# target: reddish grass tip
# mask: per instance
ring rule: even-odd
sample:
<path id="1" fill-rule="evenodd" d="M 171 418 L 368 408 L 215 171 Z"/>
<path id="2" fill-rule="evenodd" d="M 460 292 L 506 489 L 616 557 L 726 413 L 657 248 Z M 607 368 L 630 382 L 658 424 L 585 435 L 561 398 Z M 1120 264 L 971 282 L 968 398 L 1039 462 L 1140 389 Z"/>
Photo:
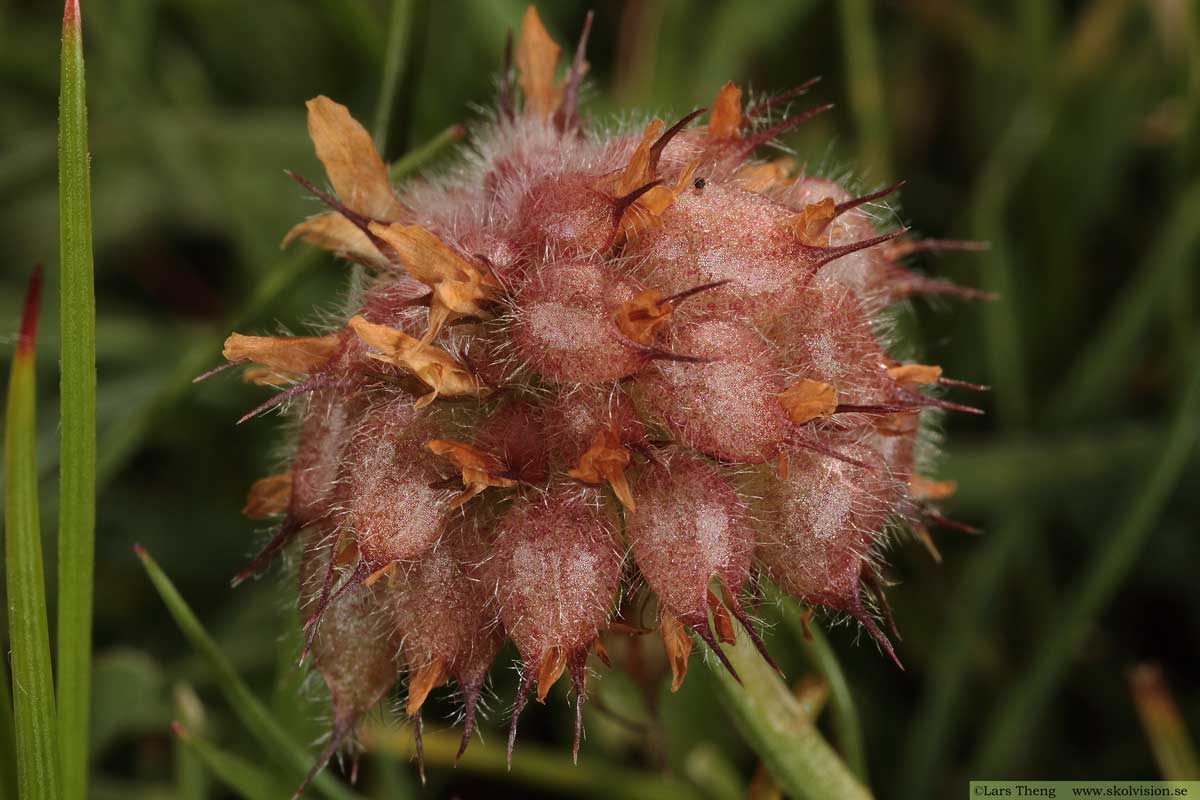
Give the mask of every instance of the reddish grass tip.
<path id="1" fill-rule="evenodd" d="M 79 0 L 66 0 L 64 7 L 63 22 L 64 31 L 70 27 L 74 32 L 78 33 L 81 14 L 80 9 Z"/>
<path id="2" fill-rule="evenodd" d="M 27 289 L 21 321 L 16 350 L 16 357 L 25 357 L 31 355 L 35 348 L 38 317 L 43 276 L 42 264 L 38 264 L 33 268 L 27 285 Z"/>

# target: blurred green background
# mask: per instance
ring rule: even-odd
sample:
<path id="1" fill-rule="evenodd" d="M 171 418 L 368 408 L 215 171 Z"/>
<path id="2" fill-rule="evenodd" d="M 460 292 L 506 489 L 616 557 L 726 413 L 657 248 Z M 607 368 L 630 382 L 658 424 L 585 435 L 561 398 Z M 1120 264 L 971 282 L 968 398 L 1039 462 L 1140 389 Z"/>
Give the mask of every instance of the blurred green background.
<path id="1" fill-rule="evenodd" d="M 547 27 L 570 48 L 589 7 L 596 7 L 586 108 L 601 122 L 637 109 L 673 117 L 708 103 L 725 79 L 768 92 L 823 74 L 810 102 L 839 105 L 785 140 L 812 172 L 855 175 L 867 187 L 904 177 L 902 217 L 925 235 L 990 240 L 989 252 L 923 257 L 923 271 L 1001 293 L 998 303 L 914 301 L 902 327 L 951 376 L 992 384 L 985 418 L 949 418 L 942 474 L 961 485 L 946 512 L 987 531 L 982 537 L 935 532 L 944 565 L 911 543 L 890 556 L 902 672 L 848 626 L 830 631 L 860 709 L 872 786 L 879 797 L 962 797 L 968 777 L 1151 778 L 1163 775 L 1165 739 L 1144 733 L 1129 676 L 1136 664 L 1158 664 L 1184 719 L 1200 729 L 1200 465 L 1171 419 L 1199 363 L 1196 268 L 1200 223 L 1200 7 L 1188 0 L 892 0 L 709 2 L 698 0 L 542 2 Z M 226 331 L 300 330 L 343 292 L 348 268 L 323 255 L 277 249 L 283 232 L 315 208 L 282 171 L 321 176 L 305 132 L 303 100 L 323 92 L 373 126 L 386 60 L 390 4 L 377 0 L 86 0 L 84 7 L 95 216 L 100 445 L 93 796 L 104 798 L 229 796 L 175 749 L 168 723 L 180 717 L 232 752 L 262 760 L 165 611 L 130 550 L 139 541 L 158 558 L 242 673 L 303 742 L 323 731 L 320 693 L 295 670 L 292 595 L 276 575 L 230 591 L 227 581 L 265 534 L 238 514 L 247 485 L 273 467 L 278 426 L 270 419 L 232 425 L 260 394 L 228 378 L 192 386 L 189 378 L 216 364 Z M 621 796 L 608 781 L 670 769 L 701 798 L 745 797 L 757 760 L 729 727 L 706 671 L 695 662 L 683 690 L 672 697 L 660 675 L 647 690 L 615 671 L 596 681 L 580 771 L 569 767 L 569 708 L 561 697 L 525 712 L 515 772 L 434 761 L 423 792 L 401 758 L 372 752 L 363 763 L 361 790 L 372 797 Z M 51 268 L 40 341 L 40 463 L 48 547 L 56 497 L 56 116 L 59 4 L 0 0 L 0 321 L 14 332 L 24 279 L 35 261 Z M 506 0 L 413 1 L 386 153 L 393 159 L 491 104 L 507 27 L 517 27 L 525 4 Z M 485 750 L 497 750 L 515 677 L 498 665 Z M 793 681 L 803 675 L 800 639 L 782 624 L 768 637 Z M 438 729 L 455 707 L 443 696 L 425 716 Z"/>

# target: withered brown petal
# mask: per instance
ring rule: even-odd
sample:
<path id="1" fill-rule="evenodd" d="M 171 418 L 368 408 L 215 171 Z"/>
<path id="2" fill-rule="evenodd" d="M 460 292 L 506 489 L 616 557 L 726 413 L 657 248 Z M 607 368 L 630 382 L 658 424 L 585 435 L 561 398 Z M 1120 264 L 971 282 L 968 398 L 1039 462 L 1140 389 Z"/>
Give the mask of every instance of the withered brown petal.
<path id="1" fill-rule="evenodd" d="M 287 510 L 290 501 L 292 485 L 292 476 L 291 471 L 258 479 L 251 485 L 242 514 L 251 519 L 262 519 L 282 513 Z"/>
<path id="2" fill-rule="evenodd" d="M 287 373 L 307 374 L 326 363 L 342 347 L 342 339 L 337 333 L 319 337 L 294 337 L 248 336 L 234 332 L 224 342 L 223 356 L 230 362 L 247 361 Z"/>
<path id="3" fill-rule="evenodd" d="M 339 198 L 349 208 L 371 218 L 390 221 L 401 218 L 406 210 L 393 193 L 389 180 L 386 166 L 376 149 L 369 133 L 350 114 L 346 107 L 324 96 L 319 96 L 307 102 L 309 132 L 318 156 Z"/>
<path id="4" fill-rule="evenodd" d="M 296 225 L 288 231 L 281 243 L 281 249 L 285 248 L 293 241 L 298 238 L 314 246 L 337 253 L 345 254 L 355 261 L 381 267 L 386 265 L 386 260 L 363 231 L 339 212 L 328 212 L 310 218 Z"/>
<path id="5" fill-rule="evenodd" d="M 929 384 L 936 382 L 942 376 L 942 368 L 936 365 L 904 364 L 888 368 L 888 375 L 898 383 Z"/>
<path id="6" fill-rule="evenodd" d="M 560 98 L 560 89 L 555 86 L 555 73 L 562 49 L 550 36 L 543 24 L 534 6 L 530 5 L 524 14 L 516 58 L 520 85 L 525 98 L 525 110 L 526 114 L 546 119 L 557 109 Z"/>
<path id="7" fill-rule="evenodd" d="M 742 90 L 731 81 L 723 85 L 719 91 L 713 103 L 709 126 L 709 135 L 716 139 L 724 139 L 739 138 L 743 120 L 741 105 Z"/>
<path id="8" fill-rule="evenodd" d="M 779 396 L 779 401 L 788 417 L 794 424 L 804 424 L 820 417 L 828 416 L 836 410 L 838 403 L 836 390 L 829 384 L 809 379 L 802 379 L 784 390 Z"/>
<path id="9" fill-rule="evenodd" d="M 829 245 L 830 239 L 829 224 L 836 216 L 836 207 L 832 198 L 826 198 L 818 202 L 806 205 L 801 211 L 785 219 L 782 223 L 801 244 L 814 247 L 824 247 Z"/>
<path id="10" fill-rule="evenodd" d="M 672 682 L 671 689 L 673 693 L 678 691 L 686 676 L 689 658 L 693 644 L 687 630 L 677 618 L 663 610 L 661 628 L 665 647 L 668 657 L 672 673 Z"/>

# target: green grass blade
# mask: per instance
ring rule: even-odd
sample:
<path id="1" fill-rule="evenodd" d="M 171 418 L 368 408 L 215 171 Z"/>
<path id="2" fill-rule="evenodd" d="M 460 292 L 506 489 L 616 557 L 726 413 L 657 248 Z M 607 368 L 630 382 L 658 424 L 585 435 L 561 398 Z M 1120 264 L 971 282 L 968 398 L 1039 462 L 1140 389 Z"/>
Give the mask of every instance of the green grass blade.
<path id="1" fill-rule="evenodd" d="M 642 36 L 629 43 L 641 52 L 631 53 L 638 61 L 637 84 L 625 99 L 628 105 L 654 104 L 665 98 L 702 103 L 711 100 L 723 83 L 730 80 L 741 83 L 747 75 L 748 67 L 762 51 L 802 30 L 805 21 L 820 5 L 814 0 L 759 0 L 750 14 L 742 0 L 726 0 L 718 4 L 706 3 L 694 7 L 679 3 L 666 4 L 666 17 L 648 26 Z M 701 13 L 706 15 L 705 56 L 702 60 L 694 57 L 695 32 L 685 21 L 692 15 Z"/>
<path id="2" fill-rule="evenodd" d="M 1000 504 L 1026 504 L 1048 509 L 1072 502 L 1095 485 L 1117 479 L 1130 480 L 1161 439 L 1160 426 L 1141 423 L 1124 423 L 1097 430 L 1073 431 L 1062 434 L 1041 434 L 1036 437 L 993 438 L 950 447 L 946 453 L 945 474 L 954 475 L 960 488 L 947 506 L 956 514 L 979 515 L 990 513 Z"/>
<path id="3" fill-rule="evenodd" d="M 180 722 L 174 722 L 172 730 L 178 742 L 208 768 L 212 773 L 239 796 L 251 800 L 277 800 L 288 795 L 291 790 L 276 776 L 263 770 L 255 764 L 241 757 L 220 749 L 210 742 L 189 732 Z"/>
<path id="4" fill-rule="evenodd" d="M 209 795 L 208 774 L 205 764 L 195 752 L 193 747 L 188 746 L 178 734 L 175 738 L 175 761 L 174 765 L 175 791 L 178 800 L 203 800 Z M 203 735 L 207 726 L 203 707 L 193 688 L 189 684 L 179 683 L 173 688 L 174 710 L 176 724 L 180 724 L 191 733 Z"/>
<path id="5" fill-rule="evenodd" d="M 851 107 L 855 120 L 860 145 L 861 163 L 874 181 L 886 183 L 892 174 L 889 137 L 880 74 L 878 50 L 873 21 L 872 0 L 843 0 L 837 4 L 840 12 L 841 30 Z"/>
<path id="6" fill-rule="evenodd" d="M 566 797 L 589 797 L 607 800 L 614 798 L 625 800 L 701 800 L 705 795 L 688 783 L 670 776 L 637 771 L 589 756 L 573 764 L 568 754 L 527 742 L 518 742 L 510 769 L 507 764 L 503 741 L 473 741 L 461 758 L 456 758 L 461 736 L 452 731 L 426 728 L 423 734 L 423 751 L 426 765 L 504 780 L 536 787 L 541 792 L 554 792 Z M 361 733 L 365 748 L 407 761 L 416 755 L 410 727 L 368 722 Z"/>
<path id="7" fill-rule="evenodd" d="M 985 304 L 981 311 L 984 321 L 989 365 L 997 412 L 1001 422 L 1008 427 L 1020 426 L 1027 422 L 1030 415 L 1028 384 L 1020 322 L 1016 315 L 1020 304 L 1004 219 L 1020 180 L 1051 133 L 1054 119 L 1052 103 L 1044 94 L 1037 92 L 1030 95 L 999 139 L 974 190 L 970 206 L 972 237 L 990 242 L 991 248 L 979 255 L 985 263 L 981 265 L 982 287 L 997 294 L 1000 300 Z"/>
<path id="8" fill-rule="evenodd" d="M 61 379 L 60 491 L 58 545 L 57 706 L 62 796 L 68 800 L 82 800 L 86 796 L 90 695 L 95 509 L 96 445 L 95 408 L 96 397 L 95 330 L 91 206 L 85 80 L 79 0 L 66 0 L 62 38 L 59 155 Z"/>
<path id="9" fill-rule="evenodd" d="M 720 645 L 742 681 L 738 683 L 717 659 L 706 653 L 703 660 L 716 677 L 721 699 L 747 742 L 758 755 L 783 793 L 797 800 L 824 800 L 829 797 L 844 800 L 865 800 L 871 797 L 869 790 L 856 778 L 824 739 L 789 688 L 755 649 L 749 638 L 740 626 L 736 626 L 737 646 Z M 704 644 L 697 639 L 697 647 L 704 648 Z"/>
<path id="10" fill-rule="evenodd" d="M 1032 740 L 1028 732 L 1035 729 L 1039 714 L 1044 710 L 1096 617 L 1112 598 L 1135 561 L 1180 478 L 1195 447 L 1200 428 L 1200 363 L 1195 364 L 1170 428 L 1149 472 L 1111 535 L 1097 538 L 1097 551 L 1084 574 L 1062 604 L 1054 624 L 1035 650 L 1032 665 L 1021 672 L 1023 678 L 997 706 L 998 710 L 967 774 L 980 776 L 1006 774 L 1024 746 Z"/>
<path id="11" fill-rule="evenodd" d="M 392 163 L 389 167 L 389 178 L 394 182 L 398 181 L 413 174 L 427 164 L 431 162 L 446 149 L 464 138 L 466 134 L 466 128 L 461 124 L 454 124 L 444 130 L 432 139 L 416 148 Z"/>
<path id="12" fill-rule="evenodd" d="M 8 659 L 0 656 L 0 797 L 17 798 L 17 763 L 14 719 L 11 698 L 11 683 L 8 671 Z M 7 653 L 7 648 L 3 646 L 3 640 L 0 640 L 0 647 Z"/>
<path id="13" fill-rule="evenodd" d="M 855 702 L 845 675 L 824 633 L 815 625 L 805 628 L 800 607 L 792 600 L 777 592 L 775 598 L 780 602 L 784 619 L 793 632 L 803 643 L 804 654 L 814 672 L 824 681 L 828 688 L 834 735 L 838 749 L 855 776 L 865 783 L 868 779 L 867 767 L 862 734 Z"/>
<path id="14" fill-rule="evenodd" d="M 24 800 L 59 800 L 58 756 L 55 732 L 55 701 L 51 663 L 40 529 L 36 459 L 36 400 L 35 347 L 37 314 L 41 283 L 41 268 L 36 268 L 30 280 L 20 332 L 12 362 L 8 390 L 5 437 L 5 555 L 17 757 L 19 796 Z"/>
<path id="15" fill-rule="evenodd" d="M 898 797 L 921 798 L 937 796 L 933 784 L 945 759 L 947 743 L 955 741 L 962 708 L 966 702 L 978 642 L 984 631 L 990 630 L 990 621 L 997 608 L 996 598 L 1019 553 L 1026 547 L 1036 529 L 1031 512 L 1019 506 L 988 534 L 988 540 L 973 556 L 963 572 L 955 590 L 944 627 L 931 658 L 926 693 L 900 757 L 901 769 Z"/>
<path id="16" fill-rule="evenodd" d="M 1087 346 L 1052 398 L 1047 422 L 1060 423 L 1074 420 L 1082 414 L 1102 408 L 1113 399 L 1122 396 L 1117 387 L 1139 353 L 1137 346 L 1139 339 L 1158 319 L 1156 312 L 1163 309 L 1168 298 L 1178 287 L 1178 279 L 1194 265 L 1193 255 L 1200 242 L 1200 181 L 1195 181 L 1172 204 L 1171 216 L 1164 222 L 1160 233 L 1152 238 L 1154 245 L 1143 262 L 1132 273 L 1134 277 L 1130 288 L 1119 293 L 1117 302 L 1095 335 L 1088 337 Z"/>
<path id="17" fill-rule="evenodd" d="M 220 650 L 168 577 L 150 555 L 138 545 L 136 552 L 153 584 L 181 631 L 214 674 L 218 685 L 235 713 L 252 736 L 284 767 L 294 772 L 297 785 L 310 768 L 315 755 L 293 740 L 243 682 L 228 659 Z M 328 772 L 321 772 L 312 782 L 312 786 L 332 800 L 360 800 L 359 795 L 347 788 Z"/>
<path id="18" fill-rule="evenodd" d="M 1160 667 L 1154 664 L 1142 663 L 1130 671 L 1131 694 L 1146 737 L 1150 745 L 1162 779 L 1179 781 L 1200 779 L 1200 758 L 1188 730 L 1186 722 L 1167 684 Z"/>
<path id="19" fill-rule="evenodd" d="M 386 155 L 390 120 L 394 109 L 397 90 L 404 71 L 412 20 L 412 0 L 393 0 L 383 67 L 379 99 L 377 103 L 373 137 L 376 148 L 381 154 Z"/>

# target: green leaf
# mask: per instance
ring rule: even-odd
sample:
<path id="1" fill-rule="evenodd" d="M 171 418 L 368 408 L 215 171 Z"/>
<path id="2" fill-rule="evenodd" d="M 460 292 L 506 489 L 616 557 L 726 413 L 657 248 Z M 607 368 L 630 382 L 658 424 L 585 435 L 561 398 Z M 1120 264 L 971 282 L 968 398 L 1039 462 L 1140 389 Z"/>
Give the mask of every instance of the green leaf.
<path id="1" fill-rule="evenodd" d="M 135 550 L 154 586 L 184 635 L 213 672 L 217 683 L 233 710 L 253 737 L 269 752 L 279 765 L 294 773 L 297 784 L 310 768 L 315 756 L 291 738 L 237 674 L 229 660 L 220 650 L 171 581 L 154 560 L 142 547 L 136 545 Z M 312 786 L 333 800 L 359 800 L 359 796 L 326 771 L 313 778 Z"/>
<path id="2" fill-rule="evenodd" d="M 51 664 L 39 516 L 36 459 L 36 396 L 35 351 L 36 327 L 42 270 L 37 266 L 30 280 L 19 337 L 11 366 L 8 390 L 5 443 L 5 554 L 19 796 L 25 800 L 56 800 L 60 797 L 55 728 L 55 701 Z"/>
<path id="3" fill-rule="evenodd" d="M 174 722 L 171 728 L 177 740 L 218 778 L 241 797 L 251 800 L 276 800 L 287 795 L 289 790 L 279 778 L 261 769 L 250 761 L 221 749 L 204 739 L 192 734 L 179 722 Z"/>
<path id="4" fill-rule="evenodd" d="M 1019 673 L 1023 679 L 999 702 L 992 722 L 967 775 L 1003 775 L 1030 740 L 1027 732 L 1033 729 L 1099 613 L 1116 593 L 1158 520 L 1195 447 L 1200 428 L 1200 359 L 1196 362 L 1153 467 L 1135 493 L 1112 533 L 1097 540 L 1099 546 L 1086 571 L 1059 607 L 1054 622 L 1035 651 L 1031 665 Z"/>
<path id="5" fill-rule="evenodd" d="M 824 739 L 795 696 L 758 652 L 741 626 L 736 624 L 737 646 L 720 645 L 741 680 L 740 684 L 716 658 L 707 657 L 703 660 L 717 679 L 721 699 L 745 739 L 758 755 L 785 794 L 798 800 L 825 800 L 830 797 L 845 800 L 869 800 L 870 791 L 856 778 Z M 703 643 L 697 638 L 698 646 L 704 648 Z"/>
<path id="6" fill-rule="evenodd" d="M 78 0 L 67 0 L 63 20 L 59 146 L 61 412 L 59 529 L 58 534 L 58 613 L 57 640 L 59 761 L 63 796 L 67 800 L 82 800 L 86 796 L 90 699 L 96 472 L 96 419 L 95 317 L 91 209 L 86 98 L 80 10 Z"/>
<path id="7" fill-rule="evenodd" d="M 990 248 L 979 255 L 984 263 L 980 265 L 982 287 L 998 295 L 1000 301 L 986 304 L 981 310 L 986 338 L 988 365 L 994 390 L 997 415 L 1004 426 L 1013 427 L 1025 424 L 1030 414 L 1028 382 L 1021 326 L 1018 315 L 1021 310 L 1009 238 L 1004 223 L 1007 210 L 1021 178 L 1052 132 L 1055 106 L 1044 93 L 1034 91 L 1014 114 L 1012 121 L 1000 136 L 973 191 L 970 207 L 972 237 L 991 243 Z"/>

